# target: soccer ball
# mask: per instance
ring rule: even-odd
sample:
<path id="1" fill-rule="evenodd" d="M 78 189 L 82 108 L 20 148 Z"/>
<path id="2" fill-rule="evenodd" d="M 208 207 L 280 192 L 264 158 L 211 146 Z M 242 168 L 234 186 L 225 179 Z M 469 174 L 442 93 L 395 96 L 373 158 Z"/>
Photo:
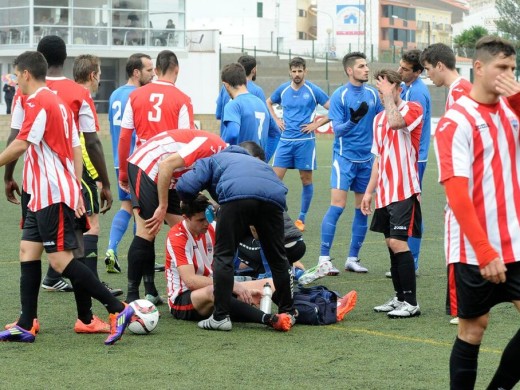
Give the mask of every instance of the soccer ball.
<path id="1" fill-rule="evenodd" d="M 130 303 L 130 305 L 134 310 L 134 314 L 128 326 L 128 328 L 132 333 L 137 334 L 147 334 L 153 331 L 156 327 L 158 323 L 159 317 L 159 312 L 155 305 L 151 302 L 145 299 L 139 299 Z"/>

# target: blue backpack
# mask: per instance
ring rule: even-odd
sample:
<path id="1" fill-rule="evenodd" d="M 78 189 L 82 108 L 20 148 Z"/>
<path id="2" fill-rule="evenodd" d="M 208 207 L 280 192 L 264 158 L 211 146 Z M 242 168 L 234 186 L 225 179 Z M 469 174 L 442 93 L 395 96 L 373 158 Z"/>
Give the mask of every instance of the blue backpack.
<path id="1" fill-rule="evenodd" d="M 298 311 L 298 315 L 296 318 L 296 323 L 310 325 L 325 325 L 337 323 L 336 313 L 337 315 L 337 302 L 339 294 L 334 291 L 329 290 L 327 287 L 319 285 L 307 288 L 299 287 L 294 293 L 294 306 Z"/>

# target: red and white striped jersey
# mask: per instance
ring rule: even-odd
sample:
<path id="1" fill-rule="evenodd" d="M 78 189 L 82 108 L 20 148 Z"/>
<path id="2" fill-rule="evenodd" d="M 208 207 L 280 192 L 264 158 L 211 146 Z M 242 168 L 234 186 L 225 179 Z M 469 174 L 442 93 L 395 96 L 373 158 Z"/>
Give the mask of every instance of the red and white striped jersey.
<path id="1" fill-rule="evenodd" d="M 129 157 L 128 162 L 137 166 L 142 170 L 153 180 L 157 182 L 159 163 L 174 153 L 178 153 L 185 160 L 185 167 L 175 171 L 172 180 L 172 186 L 177 178 L 178 178 L 192 166 L 198 159 L 208 157 L 224 149 L 227 145 L 218 135 L 201 130 L 170 130 L 161 133 L 153 137 L 135 150 L 133 154 Z"/>
<path id="2" fill-rule="evenodd" d="M 17 89 L 13 98 L 13 101 L 11 113 L 11 129 L 15 129 L 19 130 L 22 126 L 24 118 L 24 106 L 27 95 L 23 95 L 19 87 Z"/>
<path id="3" fill-rule="evenodd" d="M 81 193 L 78 180 L 75 175 L 73 147 L 80 146 L 79 137 L 73 120 L 72 113 L 66 104 L 50 90 L 44 87 L 39 89 L 33 94 L 27 97 L 24 108 L 25 116 L 22 127 L 16 139 L 28 141 L 30 145 L 25 154 L 24 163 L 24 180 L 23 187 L 32 195 L 27 207 L 32 211 L 37 211 L 53 204 L 64 203 L 72 209 L 76 208 Z"/>
<path id="4" fill-rule="evenodd" d="M 401 101 L 398 108 L 406 124 L 406 128 L 395 130 L 389 128 L 385 109 L 374 118 L 374 135 L 371 153 L 379 157 L 379 166 L 377 192 L 375 203 L 376 208 L 382 208 L 394 202 L 404 200 L 421 191 L 419 182 L 417 165 L 422 126 L 422 106 L 416 102 Z"/>
<path id="5" fill-rule="evenodd" d="M 89 91 L 84 87 L 65 77 L 52 77 L 46 76 L 46 83 L 50 90 L 58 94 L 61 98 L 69 107 L 73 113 L 76 126 L 80 132 L 86 133 L 99 131 L 99 126 L 98 119 L 94 103 Z"/>
<path id="6" fill-rule="evenodd" d="M 480 104 L 468 96 L 462 96 L 439 122 L 435 135 L 435 148 L 439 170 L 439 179 L 441 183 L 452 177 L 464 177 L 469 179 L 469 196 L 474 205 L 477 215 L 491 245 L 500 255 L 505 263 L 520 261 L 520 145 L 519 120 L 504 97 L 496 105 Z M 448 205 L 445 214 L 445 244 L 446 258 L 449 263 L 464 263 L 478 265 L 475 253 Z"/>
<path id="7" fill-rule="evenodd" d="M 167 283 L 168 301 L 171 309 L 177 296 L 189 290 L 189 289 L 181 278 L 177 268 L 184 265 L 193 265 L 195 274 L 208 277 L 213 277 L 212 268 L 215 240 L 215 232 L 214 227 L 210 224 L 206 233 L 202 234 L 198 237 L 194 237 L 189 231 L 186 225 L 186 221 L 182 221 L 171 228 L 168 234 L 166 242 L 166 254 L 165 271 Z"/>
<path id="8" fill-rule="evenodd" d="M 453 105 L 461 96 L 468 96 L 472 88 L 472 84 L 467 80 L 459 76 L 449 87 L 447 99 L 445 105 L 445 111 L 448 111 Z"/>
<path id="9" fill-rule="evenodd" d="M 124 128 L 136 131 L 136 146 L 140 145 L 161 132 L 172 129 L 195 129 L 192 104 L 190 98 L 176 87 L 173 83 L 162 81 L 154 81 L 137 89 L 130 94 L 123 116 L 120 128 Z"/>

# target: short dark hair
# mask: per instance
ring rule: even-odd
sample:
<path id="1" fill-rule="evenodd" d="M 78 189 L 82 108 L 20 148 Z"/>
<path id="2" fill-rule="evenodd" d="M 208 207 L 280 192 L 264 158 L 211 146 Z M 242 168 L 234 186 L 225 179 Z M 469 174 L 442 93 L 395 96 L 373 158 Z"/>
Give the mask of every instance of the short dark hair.
<path id="1" fill-rule="evenodd" d="M 228 83 L 231 87 L 235 88 L 241 85 L 247 85 L 246 73 L 244 68 L 241 64 L 237 63 L 233 63 L 226 65 L 223 69 L 221 73 L 221 81 Z"/>
<path id="2" fill-rule="evenodd" d="M 374 76 L 376 80 L 380 77 L 385 77 L 389 83 L 397 85 L 398 88 L 402 82 L 402 78 L 400 74 L 397 71 L 393 70 L 385 69 L 380 69 Z"/>
<path id="3" fill-rule="evenodd" d="M 252 156 L 258 158 L 263 161 L 265 161 L 266 156 L 264 151 L 261 146 L 256 143 L 252 141 L 245 141 L 239 144 L 239 146 L 243 148 Z"/>
<path id="4" fill-rule="evenodd" d="M 413 72 L 421 71 L 421 73 L 424 69 L 424 68 L 421 63 L 420 60 L 421 51 L 416 49 L 412 50 L 411 50 L 404 52 L 401 58 L 403 61 L 408 63 L 412 65 L 412 68 Z"/>
<path id="5" fill-rule="evenodd" d="M 257 66 L 257 62 L 255 57 L 248 55 L 243 55 L 236 61 L 243 66 L 245 70 L 246 76 L 249 76 L 254 68 Z"/>
<path id="6" fill-rule="evenodd" d="M 165 74 L 169 70 L 173 70 L 179 66 L 178 60 L 176 54 L 169 50 L 162 50 L 158 55 L 156 61 L 156 67 L 160 72 L 161 74 Z"/>
<path id="7" fill-rule="evenodd" d="M 146 58 L 151 60 L 151 57 L 149 55 L 142 53 L 135 53 L 130 56 L 127 61 L 125 69 L 126 69 L 126 73 L 128 78 L 132 77 L 134 70 L 142 70 L 144 66 L 142 59 L 142 58 Z"/>
<path id="8" fill-rule="evenodd" d="M 185 215 L 189 218 L 198 213 L 205 212 L 206 208 L 210 205 L 209 199 L 203 194 L 199 194 L 196 198 L 188 201 L 182 201 L 180 205 L 180 209 L 181 213 Z"/>
<path id="9" fill-rule="evenodd" d="M 352 68 L 357 60 L 360 59 L 365 59 L 366 61 L 366 56 L 364 53 L 358 52 L 352 52 L 347 54 L 343 57 L 342 64 L 345 71 L 348 67 Z"/>
<path id="10" fill-rule="evenodd" d="M 516 55 L 516 51 L 513 45 L 508 41 L 502 38 L 495 36 L 486 36 L 481 38 L 476 42 L 475 49 L 475 56 L 474 60 L 480 60 L 486 62 L 498 55 L 502 54 L 506 57 Z"/>
<path id="11" fill-rule="evenodd" d="M 26 70 L 31 74 L 33 78 L 39 81 L 45 81 L 46 76 L 48 67 L 45 58 L 42 53 L 34 51 L 25 51 L 14 59 L 13 66 L 18 69 L 18 71 L 22 72 Z"/>
<path id="12" fill-rule="evenodd" d="M 92 72 L 97 72 L 100 68 L 100 61 L 99 57 L 89 54 L 79 55 L 79 56 L 75 58 L 73 66 L 73 76 L 74 80 L 78 83 L 84 83 L 90 81 L 90 76 Z"/>
<path id="13" fill-rule="evenodd" d="M 54 35 L 47 35 L 42 38 L 39 42 L 37 47 L 37 51 L 43 54 L 46 60 L 49 67 L 54 66 L 58 67 L 62 67 L 67 57 L 66 45 L 64 41 L 61 37 Z"/>
<path id="14" fill-rule="evenodd" d="M 449 70 L 454 70 L 456 65 L 456 58 L 454 53 L 452 49 L 448 46 L 442 43 L 436 43 L 431 45 L 424 49 L 420 56 L 420 61 L 423 66 L 425 61 L 435 67 L 439 62 L 445 65 Z"/>
<path id="15" fill-rule="evenodd" d="M 304 69 L 306 69 L 306 60 L 301 57 L 294 57 L 290 60 L 289 65 L 289 69 L 291 69 L 294 67 L 301 67 Z"/>

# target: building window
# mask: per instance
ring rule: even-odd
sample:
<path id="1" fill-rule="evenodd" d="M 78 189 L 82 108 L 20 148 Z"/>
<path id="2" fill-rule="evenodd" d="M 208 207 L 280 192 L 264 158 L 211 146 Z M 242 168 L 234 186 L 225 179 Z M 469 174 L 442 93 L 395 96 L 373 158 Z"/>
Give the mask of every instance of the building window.
<path id="1" fill-rule="evenodd" d="M 262 18 L 263 16 L 263 2 L 257 2 L 257 17 Z"/>
<path id="2" fill-rule="evenodd" d="M 307 38 L 307 34 L 308 33 L 304 32 L 299 31 L 298 34 L 298 39 L 301 40 L 305 40 L 309 39 Z"/>
<path id="3" fill-rule="evenodd" d="M 303 9 L 298 9 L 298 16 L 301 17 L 307 17 L 307 11 Z"/>

